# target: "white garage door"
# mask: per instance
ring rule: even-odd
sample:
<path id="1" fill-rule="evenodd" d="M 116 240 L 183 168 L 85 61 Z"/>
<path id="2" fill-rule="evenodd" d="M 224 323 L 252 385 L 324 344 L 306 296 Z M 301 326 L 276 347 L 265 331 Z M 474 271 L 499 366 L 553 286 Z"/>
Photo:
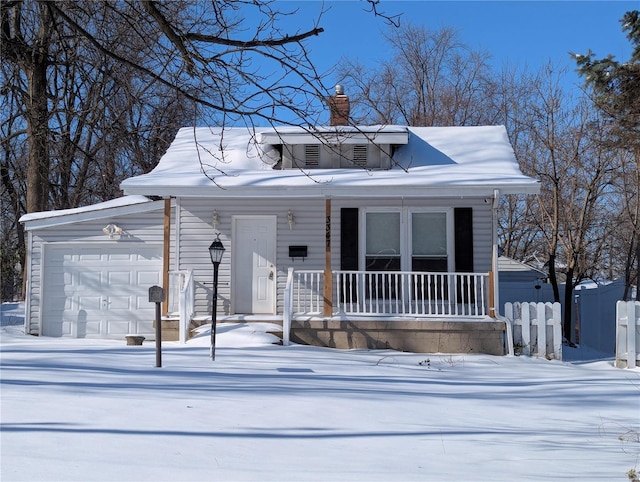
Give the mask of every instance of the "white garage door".
<path id="1" fill-rule="evenodd" d="M 120 338 L 126 334 L 154 334 L 153 321 L 155 317 L 155 305 L 148 301 L 148 287 L 161 284 L 162 260 L 162 246 L 151 246 L 140 243 L 84 247 L 70 245 L 60 246 L 49 245 L 45 249 L 43 293 L 42 334 L 46 336 L 59 336 L 103 338 Z"/>

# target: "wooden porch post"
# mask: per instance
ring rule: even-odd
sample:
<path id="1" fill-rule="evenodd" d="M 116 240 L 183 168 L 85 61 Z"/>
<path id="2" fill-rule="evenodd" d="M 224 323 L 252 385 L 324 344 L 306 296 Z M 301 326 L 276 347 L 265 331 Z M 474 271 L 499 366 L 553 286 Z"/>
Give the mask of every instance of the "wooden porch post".
<path id="1" fill-rule="evenodd" d="M 331 200 L 326 198 L 325 207 L 326 222 L 325 247 L 325 266 L 323 280 L 323 295 L 324 301 L 323 316 L 328 317 L 332 317 L 333 307 L 333 289 L 331 265 Z"/>
<path id="2" fill-rule="evenodd" d="M 166 197 L 164 205 L 164 218 L 163 241 L 163 269 L 162 278 L 163 276 L 162 284 L 164 288 L 165 297 L 162 306 L 162 316 L 168 316 L 168 310 L 169 277 L 170 249 L 170 226 L 171 204 L 171 199 Z"/>

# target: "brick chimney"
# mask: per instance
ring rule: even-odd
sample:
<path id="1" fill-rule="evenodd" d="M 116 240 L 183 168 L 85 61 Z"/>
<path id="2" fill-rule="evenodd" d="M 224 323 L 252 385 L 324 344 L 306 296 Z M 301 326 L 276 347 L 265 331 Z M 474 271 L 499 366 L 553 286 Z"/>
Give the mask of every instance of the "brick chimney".
<path id="1" fill-rule="evenodd" d="M 330 120 L 330 126 L 345 126 L 349 124 L 350 104 L 348 96 L 344 94 L 344 90 L 342 86 L 338 84 L 335 88 L 335 95 L 329 98 Z"/>

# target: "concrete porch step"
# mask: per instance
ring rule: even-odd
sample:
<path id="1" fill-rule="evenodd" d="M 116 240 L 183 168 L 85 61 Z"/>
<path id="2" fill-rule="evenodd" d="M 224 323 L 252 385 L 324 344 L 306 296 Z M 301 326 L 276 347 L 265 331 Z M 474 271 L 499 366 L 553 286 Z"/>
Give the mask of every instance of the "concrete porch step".
<path id="1" fill-rule="evenodd" d="M 282 317 L 273 316 L 247 315 L 237 315 L 235 316 L 223 316 L 216 320 L 217 323 L 267 323 L 277 325 L 281 328 L 277 329 L 268 330 L 268 333 L 276 335 L 281 341 L 283 337 L 282 328 Z M 179 319 L 172 317 L 162 318 L 162 341 L 179 341 Z M 199 317 L 192 320 L 189 327 L 188 338 L 192 338 L 196 329 L 202 326 L 211 324 L 211 318 L 203 317 Z M 155 320 L 153 325 L 155 330 Z"/>

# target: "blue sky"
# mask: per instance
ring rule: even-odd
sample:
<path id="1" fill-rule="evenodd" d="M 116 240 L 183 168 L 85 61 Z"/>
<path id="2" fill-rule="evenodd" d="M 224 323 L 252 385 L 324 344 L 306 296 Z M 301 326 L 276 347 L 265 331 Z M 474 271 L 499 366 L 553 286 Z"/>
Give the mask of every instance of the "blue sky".
<path id="1" fill-rule="evenodd" d="M 417 0 L 412 1 L 382 0 L 379 8 L 390 14 L 402 14 L 400 22 L 410 22 L 434 30 L 448 26 L 459 31 L 460 39 L 471 47 L 485 50 L 491 54 L 493 64 L 498 68 L 505 64 L 525 66 L 536 69 L 550 61 L 569 70 L 568 85 L 577 85 L 582 82 L 574 72 L 575 64 L 567 52 L 586 53 L 589 48 L 600 58 L 612 53 L 618 60 L 628 60 L 631 53 L 630 43 L 621 29 L 620 19 L 627 10 L 640 9 L 640 0 L 606 1 L 436 1 Z M 377 60 L 389 57 L 389 51 L 382 34 L 388 27 L 383 20 L 365 11 L 367 3 L 362 0 L 335 0 L 324 2 L 324 8 L 328 9 L 320 23 L 325 33 L 309 41 L 312 57 L 321 72 L 327 70 L 343 56 L 374 65 Z M 285 10 L 299 8 L 299 13 L 290 19 L 293 29 L 305 30 L 313 27 L 313 20 L 322 6 L 321 2 L 313 0 L 292 1 L 278 0 L 275 7 Z"/>

